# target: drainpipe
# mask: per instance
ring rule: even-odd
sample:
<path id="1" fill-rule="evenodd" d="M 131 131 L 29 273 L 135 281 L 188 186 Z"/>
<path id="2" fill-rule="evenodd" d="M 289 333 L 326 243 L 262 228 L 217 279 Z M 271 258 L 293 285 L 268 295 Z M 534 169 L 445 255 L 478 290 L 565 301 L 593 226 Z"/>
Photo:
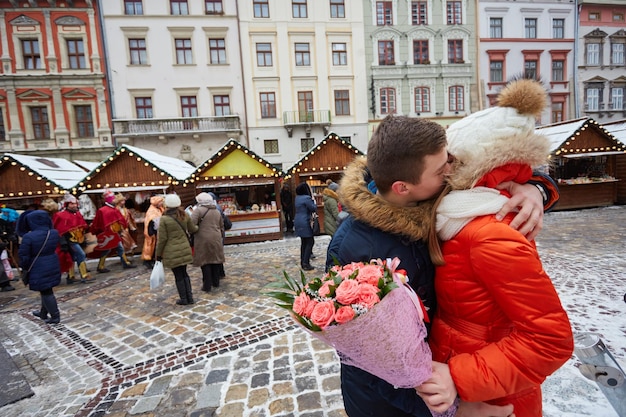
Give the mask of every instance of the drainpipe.
<path id="1" fill-rule="evenodd" d="M 580 116 L 579 99 L 578 69 L 579 29 L 580 22 L 579 21 L 579 9 L 581 6 L 577 3 L 575 6 L 575 16 L 574 39 L 573 67 L 574 93 L 574 105 L 575 117 L 577 120 Z"/>
<path id="2" fill-rule="evenodd" d="M 235 1 L 236 12 L 236 16 L 238 32 L 239 49 L 240 61 L 241 81 L 243 96 L 243 107 L 245 127 L 246 147 L 251 148 L 250 143 L 249 130 L 247 116 L 247 105 L 246 90 L 245 86 L 244 77 L 242 45 L 240 21 L 238 2 L 239 0 Z"/>

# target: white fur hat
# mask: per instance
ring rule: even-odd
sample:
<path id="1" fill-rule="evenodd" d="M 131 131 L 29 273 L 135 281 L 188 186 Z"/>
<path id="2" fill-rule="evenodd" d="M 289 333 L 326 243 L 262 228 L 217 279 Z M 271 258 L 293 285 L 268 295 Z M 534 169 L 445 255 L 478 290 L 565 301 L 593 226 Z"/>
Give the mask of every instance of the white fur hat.
<path id="1" fill-rule="evenodd" d="M 213 197 L 210 194 L 206 192 L 201 192 L 203 193 L 200 193 L 196 196 L 196 200 L 198 204 L 208 204 L 214 201 Z"/>
<path id="2" fill-rule="evenodd" d="M 165 197 L 164 203 L 167 208 L 172 208 L 179 207 L 181 204 L 181 200 L 179 196 L 175 194 L 167 194 Z"/>

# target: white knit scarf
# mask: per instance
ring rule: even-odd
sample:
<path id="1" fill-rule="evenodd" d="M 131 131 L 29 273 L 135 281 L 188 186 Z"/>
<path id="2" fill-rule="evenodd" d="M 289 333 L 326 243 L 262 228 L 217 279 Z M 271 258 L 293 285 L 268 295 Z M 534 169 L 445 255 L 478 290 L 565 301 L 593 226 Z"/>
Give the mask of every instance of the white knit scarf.
<path id="1" fill-rule="evenodd" d="M 501 195 L 499 191 L 491 188 L 481 187 L 476 187 L 468 190 L 458 190 L 452 191 L 443 198 L 437 210 L 436 227 L 439 238 L 445 241 L 452 238 L 467 224 L 476 217 L 484 215 L 497 213 L 508 200 L 507 196 Z"/>

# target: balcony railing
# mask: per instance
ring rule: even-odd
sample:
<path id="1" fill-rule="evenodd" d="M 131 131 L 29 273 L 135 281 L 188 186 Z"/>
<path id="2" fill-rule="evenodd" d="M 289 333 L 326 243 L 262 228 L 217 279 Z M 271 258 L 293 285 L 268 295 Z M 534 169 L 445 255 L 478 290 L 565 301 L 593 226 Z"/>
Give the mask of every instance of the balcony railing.
<path id="1" fill-rule="evenodd" d="M 113 121 L 114 129 L 113 136 L 146 136 L 159 135 L 208 133 L 223 132 L 236 132 L 241 130 L 240 123 L 240 119 L 238 115 L 232 115 L 230 116 L 198 117 L 172 118 L 162 119 L 139 119 L 125 120 L 119 119 Z"/>
<path id="2" fill-rule="evenodd" d="M 312 126 L 322 126 L 326 135 L 328 133 L 331 123 L 331 115 L 330 110 L 312 110 L 308 111 L 287 111 L 283 112 L 283 123 L 288 132 L 290 138 L 294 127 L 300 126 L 304 127 L 308 138 Z"/>

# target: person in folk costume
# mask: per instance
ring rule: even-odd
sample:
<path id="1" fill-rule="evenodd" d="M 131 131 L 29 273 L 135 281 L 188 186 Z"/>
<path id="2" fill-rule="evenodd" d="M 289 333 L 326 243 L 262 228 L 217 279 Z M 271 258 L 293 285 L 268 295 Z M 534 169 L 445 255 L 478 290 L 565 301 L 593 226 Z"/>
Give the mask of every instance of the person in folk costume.
<path id="1" fill-rule="evenodd" d="M 116 207 L 120 212 L 126 221 L 127 225 L 120 233 L 121 238 L 125 253 L 129 253 L 132 255 L 137 245 L 135 241 L 131 235 L 131 231 L 135 231 L 137 227 L 133 216 L 129 209 L 126 208 L 126 198 L 122 194 L 118 193 L 115 198 L 114 203 Z"/>
<path id="2" fill-rule="evenodd" d="M 224 221 L 215 201 L 209 193 L 203 192 L 196 196 L 196 200 L 198 204 L 191 214 L 192 223 L 198 226 L 198 230 L 195 234 L 194 245 L 193 265 L 201 268 L 203 284 L 201 291 L 210 292 L 212 286 L 218 288 L 223 270 L 223 264 L 225 260 L 224 253 L 223 239 L 224 231 Z"/>
<path id="3" fill-rule="evenodd" d="M 156 195 L 151 197 L 150 198 L 150 205 L 145 214 L 144 227 L 144 241 L 142 251 L 142 257 L 144 266 L 151 269 L 154 265 L 154 255 L 157 239 L 156 233 L 153 232 L 159 228 L 154 224 L 162 215 L 165 210 L 164 205 L 164 195 Z"/>
<path id="4" fill-rule="evenodd" d="M 103 195 L 105 203 L 102 207 L 97 210 L 96 215 L 90 227 L 90 232 L 99 237 L 98 240 L 100 248 L 103 251 L 99 260 L 97 271 L 101 273 L 111 272 L 105 265 L 106 259 L 111 250 L 110 246 L 117 241 L 117 252 L 124 269 L 133 268 L 137 267 L 127 259 L 119 233 L 128 226 L 126 220 L 114 204 L 115 194 L 109 190 L 106 190 Z"/>
<path id="5" fill-rule="evenodd" d="M 77 198 L 70 193 L 66 193 L 61 202 L 62 210 L 54 214 L 52 218 L 54 228 L 57 230 L 60 236 L 60 245 L 57 251 L 61 265 L 61 269 L 62 273 L 67 272 L 67 284 L 72 284 L 76 282 L 75 276 L 74 261 L 78 266 L 81 283 L 85 283 L 93 279 L 87 269 L 86 259 L 86 255 L 81 245 L 84 241 L 88 226 L 79 210 L 79 206 Z"/>
<path id="6" fill-rule="evenodd" d="M 550 278 L 544 270 L 534 242 L 509 226 L 515 213 L 509 214 L 500 221 L 495 216 L 509 200 L 510 194 L 507 189 L 495 189 L 498 184 L 509 181 L 518 184 L 528 183 L 533 173 L 532 168 L 548 164 L 550 142 L 546 136 L 535 133 L 535 121 L 547 105 L 547 92 L 538 81 L 519 78 L 505 86 L 498 95 L 498 106 L 474 113 L 454 123 L 447 129 L 448 151 L 455 159 L 447 179 L 448 186 L 436 204 L 436 234 L 429 241 L 433 261 L 436 265 L 435 286 L 438 308 L 434 316 L 429 340 L 434 360 L 448 364 L 433 368 L 434 385 L 453 383 L 460 398 L 466 401 L 486 401 L 498 405 L 512 403 L 516 417 L 542 417 L 541 383 L 570 358 L 574 347 L 573 335 L 569 320 Z"/>

